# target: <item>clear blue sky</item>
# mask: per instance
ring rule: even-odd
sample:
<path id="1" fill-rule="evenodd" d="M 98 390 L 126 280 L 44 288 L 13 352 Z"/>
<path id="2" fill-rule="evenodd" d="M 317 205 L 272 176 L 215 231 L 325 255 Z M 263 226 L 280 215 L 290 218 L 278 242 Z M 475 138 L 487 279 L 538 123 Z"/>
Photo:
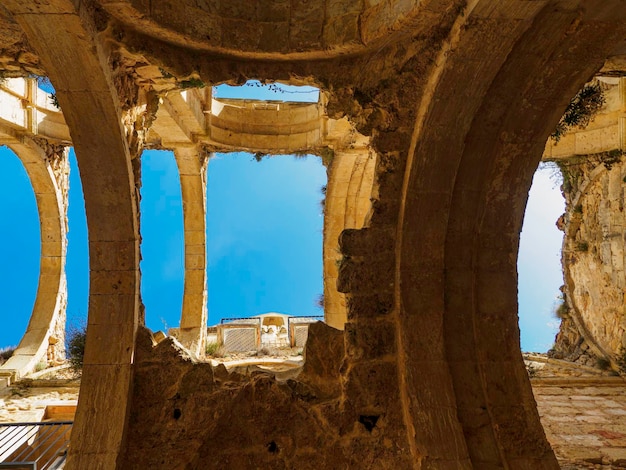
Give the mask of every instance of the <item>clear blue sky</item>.
<path id="1" fill-rule="evenodd" d="M 276 156 L 257 162 L 250 153 L 215 154 L 208 164 L 207 219 L 207 243 L 209 290 L 209 324 L 215 324 L 223 317 L 239 317 L 274 311 L 298 315 L 323 315 L 314 303 L 322 292 L 322 266 L 321 262 L 323 217 L 320 202 L 323 196 L 320 190 L 326 183 L 326 170 L 318 157 L 297 158 L 292 156 Z M 153 329 L 178 326 L 183 292 L 183 241 L 182 204 L 176 164 L 171 152 L 147 151 L 142 158 L 143 194 L 141 205 L 143 242 L 142 279 L 142 293 L 148 326 Z"/>
<path id="2" fill-rule="evenodd" d="M 549 166 L 536 171 L 531 189 L 521 236 L 518 263 L 518 285 L 519 315 L 522 350 L 534 352 L 544 352 L 551 348 L 560 323 L 554 313 L 558 295 L 560 295 L 559 287 L 563 284 L 560 256 L 563 233 L 556 228 L 556 220 L 564 213 L 564 201 L 559 188 L 561 180 L 557 169 Z"/>
<path id="3" fill-rule="evenodd" d="M 207 216 L 207 241 L 209 292 L 209 324 L 217 323 L 221 317 L 246 316 L 271 311 L 301 315 L 322 313 L 315 303 L 322 290 L 322 236 L 321 187 L 326 184 L 326 171 L 317 157 L 276 156 L 257 162 L 248 154 L 215 154 L 208 167 Z M 148 326 L 155 330 L 179 325 L 183 289 L 183 258 L 182 207 L 177 168 L 171 152 L 146 151 L 141 158 L 144 167 L 141 209 L 142 249 L 142 291 Z M 0 308 L 4 322 L 0 335 L 0 347 L 17 344 L 26 328 L 36 293 L 39 262 L 39 230 L 34 196 L 21 162 L 5 147 L 0 147 L 3 170 L 0 174 L 0 199 L 5 202 L 0 217 Z M 552 310 L 562 281 L 559 258 L 561 235 L 553 226 L 563 209 L 560 193 L 548 172 L 537 173 L 531 193 L 520 251 L 520 323 L 522 330 L 522 349 L 532 351 L 546 351 L 553 342 L 556 322 Z M 73 153 L 71 167 L 69 220 L 70 224 L 67 268 L 68 282 L 68 318 L 75 324 L 87 313 L 88 267 L 86 225 L 80 182 Z M 219 87 L 218 96 L 245 98 L 271 99 L 317 101 L 316 91 L 301 93 L 302 89 L 286 88 L 281 92 L 253 85 L 235 88 Z"/>

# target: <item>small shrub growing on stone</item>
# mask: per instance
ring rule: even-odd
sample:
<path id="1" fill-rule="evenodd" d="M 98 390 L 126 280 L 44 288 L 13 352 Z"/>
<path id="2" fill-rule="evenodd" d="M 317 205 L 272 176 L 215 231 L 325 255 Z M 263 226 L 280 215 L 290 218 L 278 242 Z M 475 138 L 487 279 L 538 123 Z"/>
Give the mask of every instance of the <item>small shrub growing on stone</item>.
<path id="1" fill-rule="evenodd" d="M 181 89 L 198 88 L 204 88 L 206 85 L 202 80 L 196 77 L 192 77 L 186 80 L 182 80 L 178 83 Z"/>
<path id="2" fill-rule="evenodd" d="M 561 137 L 574 127 L 583 128 L 587 126 L 592 120 L 605 102 L 605 98 L 602 90 L 600 84 L 596 83 L 597 84 L 585 85 L 570 102 L 564 114 L 561 118 L 555 130 L 551 136 L 554 141 L 558 143 Z"/>
<path id="3" fill-rule="evenodd" d="M 598 357 L 596 361 L 596 365 L 599 369 L 604 370 L 609 370 L 611 367 L 610 360 L 609 362 L 606 358 L 600 357 Z"/>
<path id="4" fill-rule="evenodd" d="M 616 361 L 620 369 L 620 375 L 626 375 L 626 348 L 622 346 L 616 358 Z"/>
<path id="5" fill-rule="evenodd" d="M 569 309 L 565 302 L 566 301 L 563 301 L 559 303 L 559 305 L 555 308 L 554 312 L 557 318 L 561 319 L 562 320 L 568 317 L 569 315 Z"/>
<path id="6" fill-rule="evenodd" d="M 86 327 L 83 325 L 78 327 L 69 327 L 67 334 L 67 343 L 66 348 L 68 361 L 75 372 L 79 372 L 82 370 L 86 338 Z"/>
<path id="7" fill-rule="evenodd" d="M 207 342 L 205 348 L 205 352 L 206 356 L 208 356 L 217 358 L 224 357 L 224 352 L 222 347 L 216 342 Z"/>
<path id="8" fill-rule="evenodd" d="M 0 348 L 0 365 L 7 361 L 13 354 L 16 348 L 14 347 L 2 347 L 4 348 Z"/>
<path id="9" fill-rule="evenodd" d="M 50 99 L 51 105 L 58 109 L 60 109 L 60 106 L 56 93 L 50 93 L 49 97 Z"/>

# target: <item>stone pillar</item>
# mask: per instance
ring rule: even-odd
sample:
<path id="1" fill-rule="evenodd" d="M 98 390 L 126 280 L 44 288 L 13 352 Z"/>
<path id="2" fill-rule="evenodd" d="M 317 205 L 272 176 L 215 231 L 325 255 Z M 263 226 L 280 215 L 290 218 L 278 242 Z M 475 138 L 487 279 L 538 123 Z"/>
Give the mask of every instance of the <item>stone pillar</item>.
<path id="1" fill-rule="evenodd" d="M 326 197 L 324 208 L 324 243 L 323 247 L 324 273 L 324 302 L 325 322 L 335 328 L 343 330 L 347 319 L 347 312 L 345 295 L 337 290 L 337 283 L 339 268 L 343 255 L 339 249 L 339 237 L 344 229 L 359 229 L 365 226 L 367 216 L 371 208 L 371 201 L 376 161 L 375 153 L 367 148 L 348 151 L 336 151 L 332 161 L 329 167 Z"/>
<path id="2" fill-rule="evenodd" d="M 183 345 L 196 354 L 203 354 L 205 345 L 207 322 L 207 283 L 206 260 L 206 174 L 208 158 L 205 151 L 194 146 L 187 147 L 177 147 L 174 151 L 179 172 L 183 204 L 185 251 L 185 268 L 184 289 L 182 311 L 178 338 Z"/>
<path id="3" fill-rule="evenodd" d="M 65 343 L 67 296 L 67 287 L 65 266 L 67 250 L 67 239 L 68 225 L 67 212 L 69 204 L 69 147 L 47 145 L 46 149 L 47 157 L 47 164 L 50 168 L 55 180 L 56 188 L 56 201 L 59 207 L 59 224 L 61 232 L 62 253 L 60 258 L 60 279 L 55 308 L 54 325 L 51 324 L 50 333 L 48 339 L 47 362 L 52 365 L 65 359 Z M 40 208 L 40 220 L 42 220 L 42 212 Z M 43 265 L 43 249 L 42 251 L 42 267 Z"/>

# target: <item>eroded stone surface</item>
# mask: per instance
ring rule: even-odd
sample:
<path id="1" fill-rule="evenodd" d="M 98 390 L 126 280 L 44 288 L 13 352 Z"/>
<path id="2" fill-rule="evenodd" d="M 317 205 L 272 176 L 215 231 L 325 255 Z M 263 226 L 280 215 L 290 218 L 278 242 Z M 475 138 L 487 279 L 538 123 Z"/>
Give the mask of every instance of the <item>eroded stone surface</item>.
<path id="1" fill-rule="evenodd" d="M 562 189 L 566 202 L 565 213 L 556 224 L 564 231 L 562 259 L 564 274 L 564 304 L 559 310 L 562 321 L 553 354 L 559 357 L 592 365 L 599 360 L 604 361 L 616 371 L 623 369 L 626 340 L 626 325 L 624 288 L 626 284 L 624 272 L 623 228 L 626 224 L 623 212 L 626 171 L 620 140 L 620 124 L 625 108 L 623 79 L 607 79 L 599 82 L 606 102 L 589 126 L 584 129 L 576 129 L 563 137 L 563 142 L 549 142 L 544 155 L 557 162 L 563 175 Z"/>
<path id="2" fill-rule="evenodd" d="M 254 372 L 251 377 L 228 372 L 221 365 L 214 368 L 209 363 L 193 363 L 182 348 L 169 338 L 154 346 L 147 331 L 141 329 L 134 375 L 133 408 L 130 419 L 129 445 L 122 468 L 204 468 L 208 459 L 217 466 L 228 468 L 311 468 L 354 467 L 358 466 L 387 468 L 391 465 L 407 466 L 409 457 L 406 446 L 399 446 L 397 430 L 399 416 L 391 409 L 365 415 L 359 414 L 354 402 L 354 392 L 343 391 L 342 381 L 343 333 L 320 323 L 311 326 L 305 355 L 309 361 L 298 378 L 280 382 L 266 372 Z M 371 378 L 361 386 L 381 387 Z M 156 444 L 162 448 L 161 453 L 152 452 Z"/>

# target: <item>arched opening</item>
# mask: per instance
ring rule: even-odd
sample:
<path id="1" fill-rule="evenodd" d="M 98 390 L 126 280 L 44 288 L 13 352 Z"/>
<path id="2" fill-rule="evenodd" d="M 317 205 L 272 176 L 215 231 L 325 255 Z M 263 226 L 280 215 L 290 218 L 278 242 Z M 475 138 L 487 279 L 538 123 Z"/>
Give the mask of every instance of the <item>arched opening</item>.
<path id="1" fill-rule="evenodd" d="M 560 188 L 560 172 L 554 164 L 540 164 L 534 176 L 528 199 L 520 240 L 518 259 L 518 285 L 519 319 L 522 351 L 546 353 L 553 345 L 555 337 L 558 331 L 560 320 L 555 314 L 561 294 L 559 289 L 563 283 L 563 273 L 561 263 L 561 250 L 563 234 L 556 225 L 564 210 L 564 201 Z"/>
<path id="2" fill-rule="evenodd" d="M 154 331 L 166 331 L 172 327 L 178 327 L 180 322 L 185 271 L 183 220 L 183 206 L 179 176 L 174 154 L 170 151 L 145 150 L 141 156 L 142 174 L 141 201 L 140 205 L 142 241 L 141 245 L 142 299 L 146 311 L 145 324 Z"/>
<path id="3" fill-rule="evenodd" d="M 623 385 L 619 360 L 625 325 L 621 322 L 623 305 L 623 240 L 622 220 L 624 169 L 620 117 L 624 107 L 621 78 L 597 76 L 574 96 L 558 126 L 546 143 L 542 163 L 535 175 L 528 202 L 518 259 L 519 275 L 520 323 L 523 351 L 539 351 L 545 354 L 525 353 L 524 357 L 544 431 L 560 463 L 581 466 L 583 461 L 594 459 L 613 463 L 619 444 L 598 433 L 597 424 L 606 430 L 618 425 L 623 410 L 611 409 L 624 406 L 613 399 L 623 393 L 619 387 L 613 391 L 610 387 Z M 543 328 L 548 341 L 550 328 L 555 330 L 549 348 L 533 349 L 527 347 L 539 338 L 538 328 Z M 547 295 L 550 283 L 553 299 Z M 535 316 L 536 325 L 532 325 L 531 314 Z M 557 252 L 559 264 L 553 262 Z M 544 222 L 537 216 L 544 214 Z M 604 385 L 603 393 L 596 393 Z"/>
<path id="4" fill-rule="evenodd" d="M 276 312 L 296 317 L 323 318 L 322 234 L 324 219 L 324 206 L 327 170 L 320 158 L 313 155 L 295 156 L 284 155 L 260 157 L 247 153 L 217 154 L 210 159 L 208 167 L 207 202 L 208 299 L 209 325 L 217 325 L 225 319 L 255 316 L 269 312 Z M 258 322 L 260 330 L 270 336 L 271 330 L 278 335 L 283 331 L 274 325 Z M 283 322 L 284 333 L 288 334 L 288 324 Z"/>
<path id="5" fill-rule="evenodd" d="M 67 290 L 66 342 L 69 342 L 78 335 L 77 341 L 82 342 L 80 336 L 85 334 L 87 322 L 89 291 L 89 247 L 85 203 L 82 184 L 74 150 L 72 147 L 69 153 L 69 183 L 67 217 L 68 230 L 67 235 L 67 250 L 65 272 L 66 270 Z M 71 361 L 82 361 L 81 357 L 70 358 Z M 79 347 L 78 354 L 82 353 Z"/>
<path id="6" fill-rule="evenodd" d="M 563 250 L 561 257 L 562 282 L 553 309 L 553 323 L 557 328 L 556 340 L 548 352 L 549 357 L 616 372 L 621 368 L 618 363 L 623 346 L 624 326 L 620 319 L 623 306 L 623 254 L 620 242 L 622 221 L 622 190 L 623 178 L 620 122 L 618 116 L 623 107 L 621 78 L 598 76 L 582 87 L 570 102 L 560 122 L 548 141 L 544 153 L 544 190 L 536 209 L 545 212 L 554 201 L 564 201 L 562 215 L 556 207 L 553 212 L 559 234 L 550 226 L 555 242 L 560 237 Z M 523 314 L 524 303 L 522 287 L 525 261 L 524 248 L 530 253 L 530 246 L 525 246 L 523 236 L 520 248 L 520 310 Z M 544 262 L 533 276 L 536 283 L 546 284 L 548 269 Z M 535 236 L 535 252 L 546 242 L 545 236 L 540 240 Z M 552 197 L 548 193 L 548 177 L 552 175 Z M 533 209 L 532 189 L 527 214 Z M 553 286 L 557 276 L 552 267 Z M 543 300 L 544 312 L 548 302 Z M 546 260 L 546 254 L 537 257 Z"/>
<path id="7" fill-rule="evenodd" d="M 3 326 L 0 330 L 0 348 L 16 347 L 25 332 L 32 312 L 37 290 L 41 253 L 40 225 L 35 196 L 29 177 L 20 159 L 8 147 L 2 146 L 0 152 L 4 170 L 0 173 L 0 197 L 3 202 L 0 220 L 0 230 L 3 234 L 3 242 L 0 246 L 0 270 L 2 307 L 0 309 L 7 314 L 3 316 Z"/>

